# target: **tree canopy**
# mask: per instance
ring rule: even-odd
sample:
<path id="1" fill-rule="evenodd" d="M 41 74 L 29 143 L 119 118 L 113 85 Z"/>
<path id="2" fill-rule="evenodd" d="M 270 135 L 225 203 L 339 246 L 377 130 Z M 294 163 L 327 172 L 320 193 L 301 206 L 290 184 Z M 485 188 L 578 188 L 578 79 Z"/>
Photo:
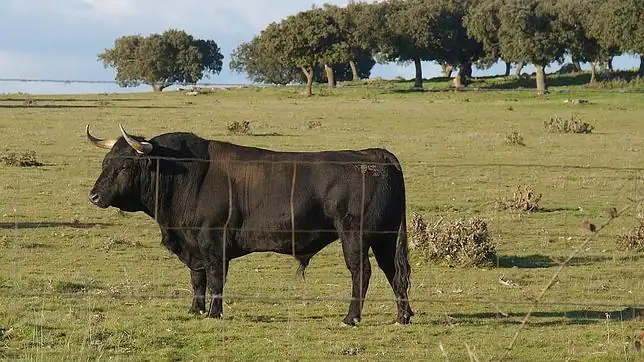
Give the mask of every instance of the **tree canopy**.
<path id="1" fill-rule="evenodd" d="M 284 54 L 279 51 L 279 25 L 276 23 L 272 23 L 258 35 L 253 38 L 250 42 L 243 43 L 233 51 L 229 65 L 230 69 L 239 73 L 246 73 L 249 79 L 254 82 L 283 85 L 299 80 L 298 75 L 301 71 L 299 68 L 289 63 Z"/>
<path id="2" fill-rule="evenodd" d="M 499 18 L 500 24 L 498 33 L 501 53 L 509 58 L 534 64 L 536 68 L 537 78 L 537 92 L 541 94 L 546 92 L 545 75 L 545 67 L 551 62 L 556 60 L 561 61 L 566 52 L 567 38 L 556 13 L 555 0 L 506 0 L 499 11 Z"/>
<path id="3" fill-rule="evenodd" d="M 315 8 L 288 17 L 281 22 L 278 28 L 279 36 L 275 50 L 283 54 L 287 67 L 300 67 L 307 79 L 306 95 L 312 95 L 313 69 L 316 65 L 322 66 L 341 60 L 339 48 L 342 35 L 340 28 L 333 16 L 323 9 Z"/>
<path id="4" fill-rule="evenodd" d="M 124 87 L 146 84 L 152 86 L 155 91 L 160 91 L 167 87 L 177 83 L 184 84 L 194 83 L 212 73 L 216 74 L 221 71 L 223 63 L 223 57 L 217 44 L 212 40 L 195 39 L 184 31 L 174 29 L 170 29 L 160 34 L 151 34 L 146 37 L 139 35 L 124 36 L 117 39 L 112 48 L 105 50 L 97 56 L 105 67 L 115 68 L 117 82 Z"/>
<path id="5" fill-rule="evenodd" d="M 312 83 L 326 81 L 333 87 L 336 80 L 355 80 L 368 77 L 375 63 L 415 64 L 414 88 L 423 88 L 422 62 L 435 62 L 441 66 L 445 75 L 452 76 L 452 69 L 459 68 L 453 82 L 457 88 L 468 85 L 462 81 L 472 74 L 472 67 L 488 68 L 501 59 L 506 62 L 506 77 L 513 62 L 517 64 L 517 75 L 526 63 L 536 66 L 537 93 L 546 93 L 545 67 L 553 62 L 562 62 L 568 55 L 572 58 L 574 69 L 581 72 L 581 62 L 591 63 L 591 83 L 595 78 L 596 64 L 612 70 L 611 61 L 614 55 L 629 53 L 641 55 L 640 75 L 644 76 L 644 3 L 640 0 L 387 0 L 376 2 L 351 1 L 345 6 L 327 4 L 294 14 L 268 25 L 249 41 L 241 44 L 231 53 L 229 64 L 230 70 L 247 74 L 252 81 L 271 84 L 307 83 L 306 94 L 312 94 Z M 105 66 L 116 68 L 116 80 L 124 87 L 147 83 L 159 90 L 176 83 L 193 83 L 205 76 L 221 72 L 223 56 L 214 40 L 195 39 L 183 31 L 171 29 L 161 34 L 123 36 L 115 40 L 114 47 L 98 55 Z"/>
<path id="6" fill-rule="evenodd" d="M 379 44 L 382 59 L 404 63 L 413 61 L 415 68 L 415 78 L 414 87 L 422 88 L 422 61 L 427 61 L 435 59 L 437 49 L 439 45 L 436 28 L 439 14 L 436 4 L 437 0 L 391 0 L 374 6 L 380 6 L 384 15 L 384 22 L 378 34 Z"/>
<path id="7" fill-rule="evenodd" d="M 636 53 L 640 55 L 640 62 L 639 75 L 644 77 L 644 1 L 638 0 L 609 0 L 602 2 L 594 12 L 593 22 L 590 28 L 591 33 L 596 36 L 600 43 L 606 48 L 614 47 L 618 48 L 622 51 Z"/>
<path id="8" fill-rule="evenodd" d="M 499 36 L 500 22 L 498 14 L 500 9 L 503 5 L 503 0 L 484 0 L 477 2 L 470 7 L 464 19 L 465 26 L 469 35 L 477 39 L 482 45 L 484 54 L 481 60 L 490 63 L 495 62 L 504 56 L 501 53 Z"/>
<path id="9" fill-rule="evenodd" d="M 373 6 L 371 4 L 351 2 L 345 7 L 343 7 L 327 4 L 322 8 L 330 14 L 338 25 L 340 32 L 339 45 L 335 48 L 339 53 L 335 56 L 334 73 L 338 68 L 345 69 L 345 64 L 349 64 L 353 81 L 357 80 L 363 77 L 365 68 L 370 62 L 369 72 L 374 63 L 371 56 L 376 52 L 377 44 L 377 39 L 375 35 L 380 26 L 371 9 Z M 357 62 L 360 62 L 362 66 L 362 72 L 358 70 Z"/>

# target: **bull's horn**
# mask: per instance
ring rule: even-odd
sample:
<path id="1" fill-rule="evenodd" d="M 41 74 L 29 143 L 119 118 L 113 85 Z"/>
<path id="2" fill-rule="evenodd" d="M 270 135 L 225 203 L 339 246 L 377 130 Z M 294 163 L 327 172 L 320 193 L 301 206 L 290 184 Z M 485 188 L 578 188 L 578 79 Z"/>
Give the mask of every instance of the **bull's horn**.
<path id="1" fill-rule="evenodd" d="M 143 141 L 141 142 L 134 139 L 126 133 L 120 123 L 119 127 L 123 137 L 127 142 L 137 153 L 142 154 L 148 154 L 152 151 L 153 147 L 151 143 Z"/>
<path id="2" fill-rule="evenodd" d="M 89 123 L 86 127 L 86 135 L 87 139 L 91 142 L 97 147 L 99 148 L 110 149 L 113 147 L 116 142 L 116 140 L 103 140 L 95 137 L 90 134 L 89 129 Z"/>

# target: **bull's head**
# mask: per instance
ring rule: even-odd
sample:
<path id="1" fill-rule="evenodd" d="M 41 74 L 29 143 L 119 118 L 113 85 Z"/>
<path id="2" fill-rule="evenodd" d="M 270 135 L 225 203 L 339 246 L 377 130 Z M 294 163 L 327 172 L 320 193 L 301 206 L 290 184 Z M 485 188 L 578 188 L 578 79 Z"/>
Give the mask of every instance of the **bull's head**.
<path id="1" fill-rule="evenodd" d="M 151 159 L 141 156 L 150 154 L 153 150 L 153 145 L 142 138 L 128 135 L 120 124 L 119 128 L 123 136 L 116 140 L 104 140 L 92 136 L 89 131 L 89 125 L 87 125 L 86 132 L 87 139 L 97 147 L 110 150 L 103 160 L 101 173 L 94 186 L 89 193 L 89 200 L 95 205 L 102 208 L 113 206 L 125 211 L 144 211 L 145 208 L 142 203 L 142 185 L 149 184 Z"/>

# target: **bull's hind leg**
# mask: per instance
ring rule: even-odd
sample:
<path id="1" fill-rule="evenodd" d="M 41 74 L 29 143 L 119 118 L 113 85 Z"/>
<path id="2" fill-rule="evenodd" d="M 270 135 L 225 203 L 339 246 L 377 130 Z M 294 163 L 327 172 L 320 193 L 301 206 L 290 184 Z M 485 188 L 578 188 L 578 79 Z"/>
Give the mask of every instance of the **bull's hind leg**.
<path id="1" fill-rule="evenodd" d="M 408 301 L 407 291 L 397 287 L 394 280 L 395 274 L 395 263 L 396 237 L 392 237 L 388 235 L 384 235 L 371 245 L 375 257 L 378 265 L 385 275 L 394 292 L 396 298 L 397 308 L 397 323 L 406 324 L 410 323 L 411 318 L 414 314 Z"/>
<path id="2" fill-rule="evenodd" d="M 361 313 L 368 289 L 371 273 L 371 267 L 368 255 L 368 244 L 362 241 L 357 233 L 344 232 L 339 234 L 342 240 L 342 247 L 346 265 L 351 274 L 352 282 L 352 300 L 350 303 L 348 313 L 343 322 L 349 325 L 356 325 L 361 319 Z"/>

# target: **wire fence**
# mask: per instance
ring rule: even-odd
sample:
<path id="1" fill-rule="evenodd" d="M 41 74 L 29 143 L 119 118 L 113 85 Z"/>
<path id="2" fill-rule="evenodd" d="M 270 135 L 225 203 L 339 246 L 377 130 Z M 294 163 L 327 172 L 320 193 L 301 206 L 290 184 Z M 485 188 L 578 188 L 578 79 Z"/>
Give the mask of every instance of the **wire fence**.
<path id="1" fill-rule="evenodd" d="M 121 86 L 117 80 L 65 79 L 23 78 L 0 78 L 0 83 L 44 83 L 70 85 L 71 84 L 100 84 Z M 456 89 L 452 88 L 432 87 L 425 87 L 424 90 L 430 92 L 466 92 L 470 91 L 479 92 L 534 92 L 537 86 L 527 87 L 524 85 L 514 88 L 503 86 L 488 85 L 480 87 L 474 85 L 468 87 Z M 213 88 L 233 88 L 256 87 L 284 87 L 283 85 L 252 82 L 253 83 L 228 83 L 200 81 L 193 84 L 174 84 L 168 87 L 168 89 L 173 88 L 181 89 L 206 87 Z M 622 87 L 624 88 L 606 89 L 601 90 L 607 92 L 632 93 L 643 93 L 644 90 L 634 87 Z M 569 92 L 565 85 L 558 86 L 552 85 L 549 89 L 565 93 Z M 299 86 L 303 86 L 303 83 L 289 83 L 286 87 Z M 364 79 L 364 86 L 369 87 L 369 79 Z M 147 84 L 141 83 L 135 87 L 147 86 Z M 382 89 L 382 87 L 374 84 L 374 88 Z M 497 77 L 505 77 L 501 75 Z M 472 78 L 477 80 L 477 77 Z"/>
<path id="2" fill-rule="evenodd" d="M 115 80 L 102 80 L 98 79 L 94 80 L 82 79 L 53 79 L 31 78 L 0 78 L 0 82 L 27 83 L 42 83 L 65 84 L 100 84 L 119 85 L 120 83 Z M 187 87 L 190 86 L 199 86 L 222 87 L 244 86 L 246 84 L 229 83 L 207 82 L 201 81 L 195 84 L 177 84 L 177 86 Z M 254 83 L 253 86 L 273 86 L 269 84 L 258 84 Z"/>
<path id="3" fill-rule="evenodd" d="M 398 228 L 377 227 L 368 211 L 382 195 L 380 191 L 397 187 L 392 181 L 399 171 L 397 162 L 375 161 L 368 157 L 352 161 L 308 159 L 241 159 L 221 159 L 156 156 L 113 156 L 105 171 L 116 175 L 124 167 L 133 167 L 127 160 L 145 165 L 149 190 L 138 190 L 150 200 L 149 214 L 160 225 L 162 234 L 170 232 L 183 233 L 175 237 L 181 243 L 175 253 L 195 271 L 206 270 L 209 279 L 213 277 L 225 280 L 228 273 L 228 261 L 244 255 L 246 251 L 277 251 L 300 260 L 316 253 L 318 248 L 310 245 L 307 235 L 314 235 L 313 241 L 340 238 L 344 247 L 352 246 L 344 238 L 357 242 L 358 264 L 347 265 L 352 273 L 353 286 L 351 296 L 327 295 L 293 295 L 287 292 L 282 296 L 246 293 L 223 293 L 224 284 L 208 282 L 209 296 L 213 300 L 255 301 L 264 304 L 284 302 L 349 302 L 361 309 L 363 302 L 408 302 L 413 305 L 446 304 L 445 298 L 424 294 L 414 294 L 414 274 L 427 266 L 413 266 L 411 296 L 398 289 L 388 298 L 378 296 L 366 297 L 366 286 L 371 275 L 369 263 L 369 245 L 380 237 L 400 235 Z M 612 236 L 605 232 L 613 222 L 635 210 L 640 203 L 638 192 L 644 167 L 587 166 L 548 164 L 435 164 L 428 162 L 408 162 L 401 165 L 407 179 L 411 168 L 495 170 L 497 189 L 485 195 L 503 194 L 514 180 L 501 177 L 516 168 L 555 171 L 596 171 L 609 172 L 594 177 L 604 180 L 625 182 L 622 186 L 596 191 L 617 192 L 603 223 L 582 234 L 574 234 L 564 231 L 549 232 L 549 236 L 576 237 L 579 241 L 562 261 L 551 263 L 555 270 L 537 295 L 521 300 L 494 295 L 467 294 L 462 297 L 452 297 L 449 303 L 466 303 L 478 305 L 502 316 L 509 316 L 502 309 L 509 307 L 529 307 L 502 357 L 507 358 L 517 343 L 519 335 L 539 307 L 599 308 L 612 310 L 622 321 L 639 319 L 644 306 L 641 299 L 615 298 L 608 300 L 566 300 L 558 294 L 548 300 L 548 293 L 567 267 L 574 263 L 575 257 L 586 252 L 586 248 L 601 236 Z M 12 287 L 11 279 L 5 279 L 0 287 L 0 295 L 8 298 L 53 297 L 78 299 L 101 298 L 144 300 L 155 299 L 188 300 L 194 291 L 194 300 L 207 297 L 191 289 L 176 290 L 167 293 L 149 292 L 122 293 L 110 291 L 104 288 L 90 288 L 82 293 L 61 291 L 50 287 L 40 291 L 26 291 L 21 287 Z M 208 191 L 220 197 L 193 198 L 197 194 L 184 194 L 184 201 L 191 199 L 192 204 L 177 206 L 168 201 L 180 190 L 171 185 L 178 173 L 191 173 L 193 164 L 202 164 L 202 183 L 217 179 L 220 183 Z M 330 215 L 301 213 L 306 209 L 328 201 L 345 202 L 344 218 L 354 219 L 347 227 L 329 221 Z M 193 250 L 193 255 L 182 255 L 182 248 L 192 248 L 205 233 L 213 238 L 210 249 L 218 258 L 208 259 Z M 260 209 L 278 216 L 266 218 L 265 224 L 247 226 L 242 223 L 244 216 L 253 212 L 250 206 L 253 197 Z M 542 231 L 513 228 L 509 230 L 494 230 L 495 235 L 526 236 L 542 236 Z M 13 222 L 1 223 L 0 229 L 12 230 L 15 238 L 27 229 L 20 226 L 29 220 L 17 219 Z M 259 243 L 259 238 L 272 241 L 275 247 L 244 244 L 247 249 L 240 252 L 240 232 L 247 238 L 244 243 Z M 212 220 L 206 220 L 194 210 L 204 211 L 209 208 L 221 208 Z M 578 227 L 580 218 L 565 214 L 562 225 Z M 629 257 L 634 273 L 642 264 L 637 254 Z M 392 196 L 379 207 L 394 208 L 399 195 Z M 418 195 L 407 188 L 407 209 Z M 340 187 L 343 200 L 331 191 L 334 187 Z M 312 191 L 325 182 L 329 183 L 323 191 Z M 495 267 L 501 267 L 501 259 L 497 254 Z M 127 182 L 122 185 L 110 184 L 115 189 L 126 187 Z M 22 191 L 19 202 L 28 202 Z M 287 243 L 291 247 L 287 250 L 281 247 Z M 635 288 L 642 287 L 641 279 Z M 636 291 L 634 298 L 642 294 Z"/>

